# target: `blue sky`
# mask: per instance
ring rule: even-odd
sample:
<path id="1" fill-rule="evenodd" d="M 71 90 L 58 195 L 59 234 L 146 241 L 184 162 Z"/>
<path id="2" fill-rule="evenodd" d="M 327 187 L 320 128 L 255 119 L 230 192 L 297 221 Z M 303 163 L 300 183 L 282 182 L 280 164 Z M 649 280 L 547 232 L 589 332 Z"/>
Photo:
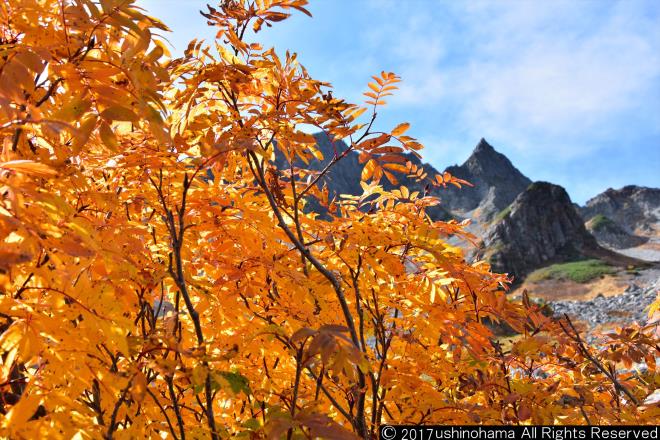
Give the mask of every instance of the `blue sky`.
<path id="1" fill-rule="evenodd" d="M 404 120 L 413 123 L 409 133 L 425 144 L 424 159 L 439 169 L 464 161 L 482 136 L 532 180 L 545 180 L 565 186 L 574 201 L 581 203 L 605 189 L 632 184 L 660 187 L 660 2 L 656 0 L 593 1 L 527 0 L 462 1 L 451 0 L 312 0 L 309 8 L 315 18 L 300 14 L 258 34 L 257 40 L 282 52 L 288 49 L 296 53 L 315 78 L 333 83 L 336 95 L 358 103 L 371 75 L 383 70 L 396 72 L 404 78 L 399 91 L 379 113 L 379 128 L 387 129 Z M 140 4 L 167 24 L 174 32 L 168 37 L 178 55 L 192 38 L 212 39 L 214 34 L 197 12 L 208 2 L 193 0 L 140 0 Z"/>

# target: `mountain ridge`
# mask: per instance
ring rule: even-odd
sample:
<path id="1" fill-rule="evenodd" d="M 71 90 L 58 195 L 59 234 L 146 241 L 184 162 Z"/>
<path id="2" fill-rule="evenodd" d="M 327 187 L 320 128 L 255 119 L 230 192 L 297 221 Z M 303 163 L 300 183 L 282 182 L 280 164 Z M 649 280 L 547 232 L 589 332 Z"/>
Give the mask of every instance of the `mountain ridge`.
<path id="1" fill-rule="evenodd" d="M 534 182 L 520 172 L 506 156 L 498 151 L 482 137 L 467 159 L 460 165 L 449 166 L 445 170 L 454 176 L 469 182 L 474 186 L 430 188 L 427 182 L 419 182 L 397 172 L 398 186 L 383 180 L 383 187 L 388 190 L 405 184 L 411 191 L 427 192 L 439 198 L 441 203 L 429 209 L 428 213 L 432 220 L 473 219 L 467 230 L 484 239 L 480 249 L 466 249 L 467 258 L 486 256 L 491 261 L 494 270 L 523 276 L 538 267 L 554 262 L 586 257 L 599 258 L 618 265 L 638 264 L 642 261 L 613 252 L 612 239 L 622 243 L 637 244 L 647 240 L 638 240 L 634 234 L 635 222 L 646 221 L 644 227 L 651 233 L 660 232 L 660 228 L 654 229 L 660 214 L 660 189 L 629 185 L 619 190 L 610 189 L 593 197 L 584 207 L 574 204 L 563 187 L 546 182 Z M 331 172 L 321 180 L 321 185 L 327 185 L 331 199 L 343 194 L 359 195 L 362 191 L 360 184 L 362 166 L 359 162 L 357 153 L 350 152 L 334 166 Z M 308 168 L 322 170 L 336 154 L 342 154 L 350 147 L 342 140 L 332 141 L 324 133 L 316 133 L 317 147 L 324 157 L 323 161 L 311 160 Z M 584 224 L 603 210 L 620 227 L 610 226 L 606 235 L 601 233 L 602 246 Z M 422 166 L 430 177 L 439 174 L 436 168 L 409 153 L 407 158 L 417 166 Z M 322 214 L 323 208 L 312 200 L 310 204 L 311 209 Z M 634 203 L 625 200 L 631 197 Z"/>
<path id="2" fill-rule="evenodd" d="M 496 222 L 485 232 L 482 246 L 486 259 L 490 261 L 494 271 L 510 273 L 520 279 L 534 270 L 547 264 L 591 258 L 597 258 L 615 266 L 639 265 L 644 263 L 639 260 L 618 254 L 598 244 L 597 240 L 586 228 L 582 218 L 563 187 L 547 182 L 535 182 L 518 195 L 503 218 Z"/>
<path id="3" fill-rule="evenodd" d="M 582 216 L 587 221 L 598 215 L 607 217 L 622 227 L 628 234 L 657 235 L 660 231 L 660 189 L 634 185 L 627 185 L 619 189 L 610 188 L 588 200 L 581 209 Z"/>
<path id="4" fill-rule="evenodd" d="M 422 191 L 428 189 L 432 195 L 439 197 L 441 201 L 440 207 L 434 207 L 428 212 L 433 220 L 447 220 L 450 212 L 452 217 L 477 219 L 481 221 L 488 221 L 513 201 L 517 195 L 533 182 L 521 173 L 506 156 L 498 152 L 483 137 L 463 164 L 449 166 L 444 170 L 455 176 L 470 182 L 473 186 L 439 188 L 426 188 L 426 183 L 417 181 L 399 173 L 395 173 L 400 182 L 394 186 L 384 179 L 382 183 L 385 189 L 391 189 L 400 185 L 405 185 L 412 191 Z M 333 166 L 333 170 L 319 182 L 328 186 L 330 198 L 337 197 L 341 194 L 357 195 L 361 193 L 360 178 L 362 166 L 359 162 L 357 153 L 351 152 Z M 341 154 L 349 148 L 343 140 L 332 141 L 325 133 L 316 133 L 317 148 L 323 155 L 322 162 L 314 159 L 306 166 L 314 170 L 322 170 L 332 159 L 336 153 Z M 440 173 L 434 166 L 421 160 L 412 154 L 406 154 L 407 158 L 415 165 L 423 167 L 430 177 Z M 281 167 L 285 165 L 285 158 L 279 154 L 276 158 L 276 164 Z"/>

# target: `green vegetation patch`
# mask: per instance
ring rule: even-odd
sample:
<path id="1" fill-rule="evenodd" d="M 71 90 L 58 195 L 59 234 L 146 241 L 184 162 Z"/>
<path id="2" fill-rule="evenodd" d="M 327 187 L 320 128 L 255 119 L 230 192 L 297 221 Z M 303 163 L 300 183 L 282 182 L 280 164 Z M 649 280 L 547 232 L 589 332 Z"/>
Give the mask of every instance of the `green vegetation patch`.
<path id="1" fill-rule="evenodd" d="M 511 211 L 512 210 L 512 206 L 511 204 L 498 213 L 496 215 L 494 218 L 494 222 L 498 222 L 505 218 Z"/>
<path id="2" fill-rule="evenodd" d="M 585 283 L 606 274 L 612 274 L 616 270 L 612 267 L 600 260 L 593 259 L 564 263 L 556 264 L 536 270 L 529 275 L 527 280 L 531 282 L 535 282 L 548 279 L 571 280 L 580 283 Z"/>
<path id="3" fill-rule="evenodd" d="M 612 220 L 605 216 L 601 214 L 599 214 L 595 216 L 589 221 L 589 224 L 592 230 L 599 230 L 603 228 L 615 224 Z"/>

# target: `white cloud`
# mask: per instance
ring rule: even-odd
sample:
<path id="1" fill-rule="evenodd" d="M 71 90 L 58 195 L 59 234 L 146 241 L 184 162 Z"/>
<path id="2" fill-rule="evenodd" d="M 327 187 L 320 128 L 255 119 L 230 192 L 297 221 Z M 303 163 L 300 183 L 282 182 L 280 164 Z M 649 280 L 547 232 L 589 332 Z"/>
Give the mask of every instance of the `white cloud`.
<path id="1" fill-rule="evenodd" d="M 658 79 L 660 75 L 660 58 L 657 53 L 657 30 L 648 35 L 633 28 L 619 15 L 614 15 L 588 37 L 566 28 L 563 33 L 535 33 L 530 44 L 517 51 L 504 46 L 489 50 L 491 61 L 477 60 L 470 65 L 466 74 L 461 72 L 466 85 L 465 117 L 470 126 L 482 125 L 506 137 L 505 132 L 513 132 L 520 136 L 534 132 L 543 134 L 545 139 L 551 140 L 575 138 L 586 131 L 597 132 L 599 136 L 607 136 L 612 128 L 607 125 L 611 118 L 622 112 L 634 110 L 644 94 L 658 90 Z M 585 153 L 584 147 L 578 152 L 571 146 L 552 145 L 553 151 L 568 155 Z"/>
<path id="2" fill-rule="evenodd" d="M 448 13 L 445 7 L 438 15 L 415 13 L 409 16 L 406 25 L 394 32 L 381 32 L 383 49 L 389 50 L 398 58 L 404 79 L 401 90 L 392 103 L 398 106 L 443 106 L 450 102 L 458 107 L 458 121 L 476 137 L 489 136 L 522 150 L 534 147 L 534 154 L 558 154 L 566 158 L 588 153 L 598 148 L 599 141 L 614 135 L 622 130 L 611 122 L 626 112 L 637 112 L 660 123 L 660 107 L 648 108 L 649 94 L 660 97 L 660 29 L 652 16 L 646 14 L 646 3 L 632 1 L 615 3 L 597 2 L 540 2 L 507 1 L 451 4 L 449 18 L 439 15 Z M 459 24 L 447 30 L 448 23 Z M 584 142 L 588 133 L 591 142 Z"/>

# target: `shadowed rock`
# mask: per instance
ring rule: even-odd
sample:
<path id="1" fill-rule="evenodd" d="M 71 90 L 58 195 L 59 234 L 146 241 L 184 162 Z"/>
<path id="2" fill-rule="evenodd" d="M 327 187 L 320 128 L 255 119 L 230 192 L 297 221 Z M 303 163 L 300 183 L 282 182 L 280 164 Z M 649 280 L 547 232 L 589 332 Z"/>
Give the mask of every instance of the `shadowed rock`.
<path id="1" fill-rule="evenodd" d="M 364 164 L 359 164 L 358 153 L 350 152 L 334 165 L 331 169 L 319 182 L 320 187 L 327 186 L 330 200 L 334 198 L 339 199 L 341 194 L 360 195 L 363 191 L 360 185 L 361 175 Z M 313 135 L 317 142 L 317 149 L 323 154 L 323 160 L 311 159 L 309 165 L 305 164 L 301 160 L 296 161 L 295 166 L 319 171 L 324 169 L 333 159 L 337 155 L 344 153 L 350 147 L 342 140 L 333 141 L 324 133 L 317 133 Z M 386 190 L 404 185 L 408 187 L 411 192 L 418 191 L 422 194 L 427 189 L 427 182 L 419 182 L 400 173 L 394 173 L 398 180 L 398 185 L 392 185 L 384 177 L 380 182 Z M 437 205 L 428 209 L 429 216 L 434 220 L 442 220 L 451 218 L 443 206 Z M 431 179 L 439 172 L 430 165 L 424 164 L 416 157 L 410 154 L 406 156 L 409 160 L 419 166 L 423 166 Z M 326 211 L 315 198 L 311 197 L 308 200 L 308 209 L 322 214 Z M 287 169 L 288 165 L 282 154 L 276 154 L 276 163 L 279 169 Z M 435 189 L 433 195 L 440 195 Z M 440 189 L 440 193 L 444 190 Z"/>
<path id="2" fill-rule="evenodd" d="M 615 265 L 638 265 L 643 263 L 635 259 L 623 256 L 601 247 L 585 227 L 583 221 L 565 190 L 560 186 L 545 182 L 535 182 L 516 198 L 504 216 L 492 225 L 486 232 L 483 245 L 484 256 L 491 262 L 494 271 L 510 273 L 519 279 L 535 269 L 544 265 L 557 262 L 576 260 L 584 258 L 597 258 Z"/>
<path id="3" fill-rule="evenodd" d="M 581 210 L 581 215 L 587 221 L 599 215 L 605 216 L 614 222 L 630 234 L 637 234 L 653 236 L 660 236 L 660 189 L 630 185 L 616 190 L 611 188 L 587 201 L 585 206 Z"/>

